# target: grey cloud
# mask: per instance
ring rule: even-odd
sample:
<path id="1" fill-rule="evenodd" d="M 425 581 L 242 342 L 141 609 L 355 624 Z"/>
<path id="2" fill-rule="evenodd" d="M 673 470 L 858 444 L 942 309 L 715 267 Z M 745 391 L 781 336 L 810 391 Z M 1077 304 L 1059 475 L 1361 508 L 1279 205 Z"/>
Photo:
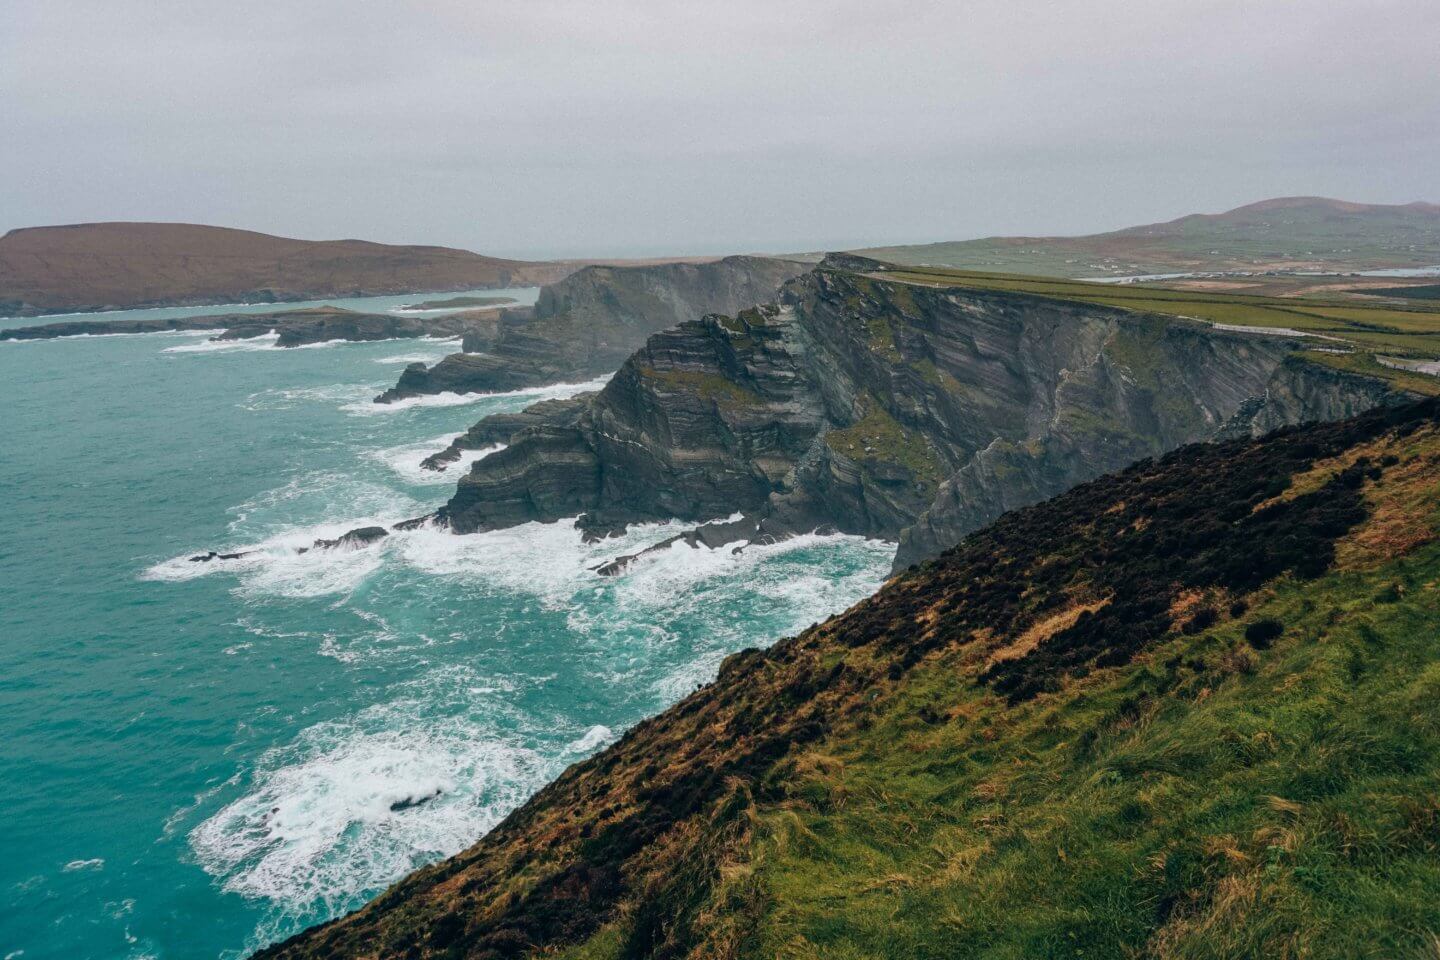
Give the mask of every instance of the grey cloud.
<path id="1" fill-rule="evenodd" d="M 1232 205 L 1280 193 L 1321 193 L 1374 201 L 1434 200 L 1440 109 L 1432 52 L 1440 47 L 1440 6 L 1432 0 L 1150 0 L 912 2 L 857 0 L 689 4 L 607 0 L 181 3 L 176 0 L 9 0 L 0 7 L 0 226 L 110 219 L 184 220 L 239 225 L 288 235 L 435 242 L 522 256 L 813 248 L 1010 233 L 1087 231 Z"/>

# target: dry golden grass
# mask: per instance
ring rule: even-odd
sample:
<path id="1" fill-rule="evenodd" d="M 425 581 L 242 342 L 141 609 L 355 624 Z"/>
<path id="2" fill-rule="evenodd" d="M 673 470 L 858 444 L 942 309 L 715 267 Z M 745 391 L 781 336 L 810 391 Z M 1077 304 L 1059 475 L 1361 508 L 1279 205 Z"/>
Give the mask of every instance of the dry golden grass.
<path id="1" fill-rule="evenodd" d="M 999 662 L 1027 654 L 1054 634 L 1073 626 L 1083 613 L 1094 613 L 1110 602 L 1106 599 L 1072 606 L 1041 620 L 1030 627 L 1013 641 L 990 652 L 986 662 L 987 667 Z"/>

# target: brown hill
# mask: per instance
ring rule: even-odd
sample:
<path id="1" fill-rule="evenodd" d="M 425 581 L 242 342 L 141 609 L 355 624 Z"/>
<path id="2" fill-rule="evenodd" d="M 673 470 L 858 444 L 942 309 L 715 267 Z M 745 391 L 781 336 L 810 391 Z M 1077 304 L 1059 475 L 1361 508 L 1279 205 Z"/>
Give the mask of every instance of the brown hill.
<path id="1" fill-rule="evenodd" d="M 188 224 L 115 222 L 15 229 L 0 238 L 0 315 L 28 315 L 125 307 L 267 301 L 289 301 L 341 296 L 374 295 L 501 287 L 552 282 L 575 269 L 573 265 L 497 259 L 458 249 L 432 246 L 389 245 L 358 240 L 305 241 L 228 228 Z"/>

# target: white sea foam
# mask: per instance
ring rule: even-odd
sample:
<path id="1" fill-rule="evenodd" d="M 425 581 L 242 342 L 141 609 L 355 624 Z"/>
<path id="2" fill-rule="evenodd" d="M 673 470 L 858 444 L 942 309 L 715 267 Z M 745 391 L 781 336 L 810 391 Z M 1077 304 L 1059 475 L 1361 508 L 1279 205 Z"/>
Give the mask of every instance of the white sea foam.
<path id="1" fill-rule="evenodd" d="M 366 416 L 393 413 L 418 407 L 446 407 L 509 399 L 522 399 L 533 403 L 541 400 L 567 398 L 583 392 L 599 390 L 610 380 L 610 374 L 589 381 L 577 383 L 563 383 L 503 392 L 461 394 L 449 392 L 407 398 L 388 403 L 352 403 L 340 408 L 349 413 Z"/>
<path id="2" fill-rule="evenodd" d="M 60 337 L 44 338 L 12 339 L 0 340 L 0 343 L 50 343 L 74 340 L 94 340 L 139 337 L 212 337 L 219 331 L 211 328 L 194 330 L 164 330 L 106 333 L 96 334 L 88 333 L 68 334 Z"/>
<path id="3" fill-rule="evenodd" d="M 610 727 L 602 725 L 594 725 L 580 738 L 570 743 L 567 747 L 567 751 L 587 756 L 614 739 L 614 734 Z"/>
<path id="4" fill-rule="evenodd" d="M 417 362 L 430 363 L 435 362 L 450 354 L 455 352 L 462 342 L 461 338 L 423 338 L 420 342 L 431 347 L 429 351 L 420 351 L 372 359 L 374 363 L 387 365 L 396 364 L 408 364 Z"/>
<path id="5" fill-rule="evenodd" d="M 353 341 L 346 338 L 334 338 L 329 340 L 317 341 L 295 345 L 285 349 L 294 349 L 298 350 L 309 349 L 330 348 L 342 345 L 360 342 L 387 342 L 391 340 L 402 339 L 405 338 L 384 338 L 383 340 L 371 341 Z"/>
<path id="6" fill-rule="evenodd" d="M 520 742 L 514 732 L 502 733 L 483 711 L 428 716 L 430 696 L 404 699 L 370 708 L 351 719 L 311 726 L 289 745 L 261 756 L 245 793 L 196 827 L 190 834 L 191 845 L 204 869 L 223 880 L 225 890 L 272 900 L 283 909 L 297 912 L 322 906 L 333 912 L 355 905 L 355 896 L 378 889 L 422 863 L 463 850 L 558 771 L 559 758 L 549 760 Z M 456 688 L 454 675 L 427 680 Z"/>
<path id="7" fill-rule="evenodd" d="M 659 701 L 673 702 L 714 677 L 723 658 L 734 650 L 766 639 L 793 633 L 870 595 L 883 579 L 894 552 L 894 544 L 849 536 L 806 534 L 774 544 L 746 546 L 738 554 L 729 546 L 713 549 L 679 544 L 638 557 L 624 573 L 607 583 L 611 603 L 594 607 L 574 606 L 567 619 L 572 631 L 600 635 L 637 623 L 653 623 L 659 610 L 669 622 L 704 622 L 703 642 L 682 658 L 667 657 L 675 666 L 649 682 Z M 666 647 L 674 641 L 671 636 L 655 635 L 651 641 Z"/>
<path id="8" fill-rule="evenodd" d="M 563 768 L 616 740 L 613 727 L 568 716 L 561 704 L 541 718 L 522 713 L 520 687 L 549 682 L 546 676 L 514 675 L 438 660 L 438 664 L 389 701 L 302 731 L 293 742 L 265 753 L 241 784 L 224 788 L 234 797 L 190 831 L 190 843 L 201 865 L 233 893 L 269 900 L 279 917 L 341 913 L 411 869 L 467 847 Z M 589 568 L 620 553 L 632 552 L 683 529 L 680 524 L 645 524 L 618 538 L 586 545 L 568 520 L 461 537 L 432 527 L 392 534 L 381 546 L 349 554 L 482 588 L 537 598 L 545 608 L 565 609 L 579 675 L 635 690 L 637 704 L 668 704 L 714 676 L 723 657 L 734 649 L 793 631 L 866 595 L 885 574 L 892 546 L 851 537 L 804 536 L 739 552 L 677 546 L 645 556 L 620 577 L 602 578 Z M 334 656 L 349 660 L 358 650 L 349 638 L 324 637 Z M 319 570 L 286 570 L 284 576 L 304 581 L 338 560 L 322 553 Z M 383 617 L 356 609 L 381 637 L 395 632 Z M 275 580 L 292 558 L 262 560 Z M 312 527 L 285 545 L 320 533 Z M 676 625 L 687 618 L 697 621 L 684 631 Z M 276 931 L 293 929 L 276 919 Z"/>
<path id="9" fill-rule="evenodd" d="M 387 546 L 385 540 L 362 549 L 307 549 L 318 539 L 333 539 L 357 527 L 387 524 L 391 518 L 366 517 L 337 524 L 333 523 L 295 529 L 262 542 L 217 548 L 215 552 L 244 554 L 233 559 L 194 561 L 189 557 L 207 552 L 201 549 L 155 564 L 143 572 L 142 578 L 156 581 L 179 582 L 217 574 L 229 574 L 238 577 L 241 592 L 246 595 L 295 598 L 318 597 L 352 592 L 382 567 Z"/>
<path id="10" fill-rule="evenodd" d="M 353 480 L 338 473 L 308 473 L 235 507 L 230 525 L 233 541 L 222 544 L 205 544 L 143 570 L 142 579 L 179 582 L 222 573 L 237 577 L 242 595 L 299 598 L 344 594 L 356 589 L 382 567 L 391 545 L 389 538 L 361 549 L 312 549 L 316 539 L 334 539 L 358 527 L 391 525 L 424 512 L 425 508 L 414 500 L 386 486 Z M 190 560 L 211 550 L 221 554 L 240 553 L 234 559 Z M 315 518 L 312 522 L 297 524 L 292 520 L 297 515 Z"/>
<path id="11" fill-rule="evenodd" d="M 340 408 L 344 411 L 353 415 L 366 416 L 394 413 L 419 407 L 445 407 L 467 405 L 485 399 L 485 395 L 448 393 L 444 393 L 407 398 L 388 403 L 377 403 L 373 400 L 346 404 Z"/>
<path id="12" fill-rule="evenodd" d="M 217 786 L 171 820 L 186 827 L 196 859 L 229 891 L 270 901 L 274 933 L 291 933 L 298 918 L 342 912 L 418 865 L 463 849 L 565 767 L 614 741 L 621 727 L 711 679 L 728 652 L 789 633 L 842 608 L 873 590 L 887 571 L 893 546 L 849 537 L 802 536 L 773 545 L 711 550 L 678 544 L 640 557 L 621 576 L 602 578 L 592 568 L 621 554 L 633 553 L 690 527 L 680 523 L 639 525 L 618 538 L 586 545 L 570 520 L 461 537 L 431 526 L 397 532 L 364 550 L 295 551 L 363 525 L 388 525 L 428 509 L 398 489 L 338 472 L 311 472 L 235 506 L 227 543 L 206 543 L 144 571 L 151 580 L 182 580 L 215 575 L 233 577 L 246 599 L 342 597 L 332 605 L 366 621 L 356 629 L 317 628 L 314 633 L 282 634 L 264 625 L 268 609 L 260 603 L 245 627 L 260 646 L 282 636 L 344 662 L 405 654 L 421 670 L 414 689 L 341 719 L 315 725 L 265 754 L 239 780 Z M 369 609 L 381 592 L 396 589 L 411 597 L 472 597 L 525 617 L 538 605 L 550 623 L 565 623 L 564 654 L 575 662 L 564 682 L 604 684 L 629 692 L 614 716 L 578 715 L 572 706 L 556 702 L 543 717 L 522 713 L 520 688 L 549 682 L 548 668 L 506 676 L 510 622 L 497 636 L 490 626 L 469 633 L 436 604 L 433 636 L 417 632 L 413 622 Z M 411 482 L 444 482 L 455 474 L 421 472 L 418 461 L 450 441 L 443 436 L 361 453 Z M 347 385 L 252 394 L 248 406 L 336 400 Z M 511 393 L 525 400 L 597 388 L 604 380 Z M 188 556 L 208 550 L 254 552 L 234 560 L 191 563 Z M 454 662 L 484 650 L 484 670 Z M 243 642 L 224 649 L 230 655 L 249 649 Z"/>
<path id="13" fill-rule="evenodd" d="M 427 485 L 454 485 L 455 477 L 468 471 L 471 464 L 504 448 L 504 445 L 494 445 L 483 449 L 462 451 L 460 458 L 450 463 L 444 471 L 427 470 L 420 465 L 424 459 L 447 448 L 454 436 L 449 434 L 426 441 L 402 445 L 372 452 L 369 456 L 382 462 L 408 483 Z"/>
<path id="14" fill-rule="evenodd" d="M 306 534 L 312 524 L 360 526 L 362 519 L 388 518 L 405 519 L 425 512 L 423 506 L 414 499 L 386 484 L 358 479 L 339 471 L 315 471 L 296 476 L 280 486 L 263 492 L 228 510 L 232 517 L 229 526 L 233 536 L 255 540 L 277 536 L 297 529 Z"/>
<path id="15" fill-rule="evenodd" d="M 411 532 L 400 546 L 400 559 L 421 572 L 535 596 L 552 609 L 564 609 L 576 592 L 587 582 L 599 583 L 602 579 L 588 569 L 629 548 L 637 549 L 649 540 L 659 539 L 660 524 L 637 528 L 624 538 L 607 540 L 602 544 L 584 544 L 572 518 L 552 523 L 530 523 L 495 531 L 460 536 L 437 527 L 425 527 Z"/>
<path id="16" fill-rule="evenodd" d="M 388 384 L 382 380 L 363 384 L 347 383 L 305 388 L 271 388 L 250 394 L 244 402 L 238 405 L 243 409 L 254 411 L 277 409 L 288 409 L 306 403 L 353 403 L 372 397 Z"/>
<path id="17" fill-rule="evenodd" d="M 280 335 L 273 330 L 266 334 L 244 339 L 228 340 L 207 340 L 203 342 L 165 348 L 162 352 L 169 354 L 213 353 L 219 352 L 252 351 L 279 349 L 276 345 Z M 218 331 L 205 331 L 213 335 Z"/>
<path id="18" fill-rule="evenodd" d="M 91 858 L 93 859 L 74 860 L 65 864 L 63 868 L 63 872 L 72 872 L 94 870 L 100 870 L 104 868 L 106 861 L 102 858 Z"/>
<path id="19" fill-rule="evenodd" d="M 893 556 L 894 545 L 850 536 L 801 535 L 775 544 L 713 549 L 678 544 L 640 556 L 618 577 L 600 577 L 594 568 L 616 557 L 636 552 L 690 527 L 684 523 L 633 525 L 623 536 L 585 544 L 571 519 L 550 523 L 530 523 L 495 531 L 458 536 L 443 529 L 428 526 L 412 532 L 400 544 L 399 558 L 424 573 L 498 586 L 509 591 L 534 595 L 551 609 L 581 609 L 570 601 L 584 588 L 601 588 L 611 593 L 623 616 L 633 614 L 648 619 L 655 610 L 673 609 L 675 604 L 689 602 L 699 584 L 720 579 L 740 581 L 743 589 L 762 590 L 812 608 L 834 610 L 834 603 L 856 589 L 849 581 L 834 583 L 827 570 L 805 562 L 777 577 L 762 569 L 768 563 L 808 549 L 845 544 L 865 555 L 864 582 L 873 590 L 881 564 Z M 805 576 L 804 570 L 814 568 L 814 578 Z M 571 625 L 583 627 L 583 619 Z"/>

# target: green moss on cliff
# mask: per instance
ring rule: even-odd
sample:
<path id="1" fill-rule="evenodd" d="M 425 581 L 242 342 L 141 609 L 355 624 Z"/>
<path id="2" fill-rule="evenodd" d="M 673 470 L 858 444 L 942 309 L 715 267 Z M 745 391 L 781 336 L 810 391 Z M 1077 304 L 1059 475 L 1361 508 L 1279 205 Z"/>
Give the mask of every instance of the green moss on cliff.
<path id="1" fill-rule="evenodd" d="M 762 404 L 764 400 L 753 392 L 720 375 L 699 371 L 663 370 L 641 366 L 638 371 L 643 378 L 661 383 L 671 390 L 693 393 L 722 407 L 741 407 Z"/>
<path id="2" fill-rule="evenodd" d="M 863 321 L 867 335 L 867 340 L 871 350 L 889 363 L 898 363 L 903 360 L 896 345 L 893 330 L 887 317 L 881 314 L 868 314 L 863 316 Z"/>
<path id="3" fill-rule="evenodd" d="M 1406 308 L 1387 303 L 1364 303 L 1346 299 L 1290 298 L 1161 289 L 1140 284 L 1121 286 L 1008 274 L 994 274 L 936 268 L 908 268 L 884 274 L 888 280 L 931 287 L 1003 291 L 1058 298 L 1171 318 L 1236 326 L 1293 330 L 1356 347 L 1361 351 L 1423 359 L 1440 358 L 1440 307 L 1420 301 Z M 1413 381 L 1403 373 L 1376 364 L 1362 371 L 1407 390 Z M 1320 353 L 1307 353 L 1307 358 L 1333 366 L 1344 367 Z M 1357 363 L 1351 372 L 1361 372 Z"/>
<path id="4" fill-rule="evenodd" d="M 1351 373 L 1356 373 L 1383 379 L 1393 384 L 1396 388 L 1424 396 L 1440 395 L 1440 378 L 1430 375 L 1382 365 L 1373 354 L 1358 351 L 1344 354 L 1313 351 L 1306 351 L 1305 356 L 1309 361 Z"/>
<path id="5" fill-rule="evenodd" d="M 930 444 L 919 431 L 908 430 L 888 414 L 877 399 L 870 397 L 865 400 L 866 414 L 858 421 L 845 429 L 833 430 L 825 435 L 825 441 L 832 450 L 863 464 L 896 464 L 908 470 L 918 483 L 932 490 L 943 479 L 942 466 Z"/>

